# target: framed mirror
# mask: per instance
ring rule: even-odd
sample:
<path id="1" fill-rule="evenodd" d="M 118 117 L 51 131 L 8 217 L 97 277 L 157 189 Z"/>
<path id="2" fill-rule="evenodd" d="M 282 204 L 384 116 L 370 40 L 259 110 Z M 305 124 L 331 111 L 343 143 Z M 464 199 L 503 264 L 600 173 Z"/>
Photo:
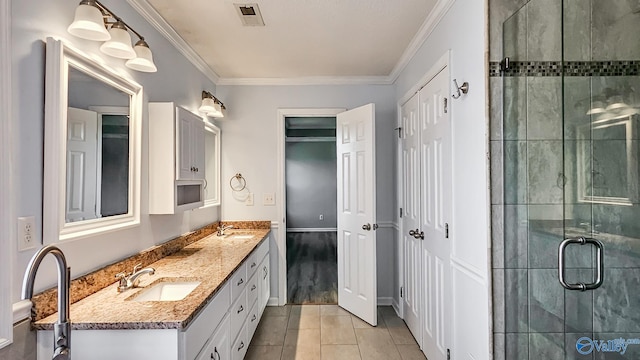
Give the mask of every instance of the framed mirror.
<path id="1" fill-rule="evenodd" d="M 207 121 L 205 121 L 205 178 L 204 201 L 204 207 L 217 206 L 221 205 L 220 186 L 220 143 L 221 133 L 218 127 Z"/>
<path id="2" fill-rule="evenodd" d="M 99 60 L 90 57 L 60 40 L 48 38 L 46 48 L 45 141 L 43 236 L 45 244 L 81 238 L 139 225 L 140 221 L 140 171 L 142 99 L 142 86 L 125 76 L 105 66 Z"/>
<path id="3" fill-rule="evenodd" d="M 639 121 L 638 115 L 634 114 L 628 115 L 623 114 L 614 116 L 606 114 L 597 118 L 591 123 L 580 127 L 576 143 L 577 151 L 577 175 L 580 202 L 631 206 L 638 201 L 638 156 L 637 125 Z"/>

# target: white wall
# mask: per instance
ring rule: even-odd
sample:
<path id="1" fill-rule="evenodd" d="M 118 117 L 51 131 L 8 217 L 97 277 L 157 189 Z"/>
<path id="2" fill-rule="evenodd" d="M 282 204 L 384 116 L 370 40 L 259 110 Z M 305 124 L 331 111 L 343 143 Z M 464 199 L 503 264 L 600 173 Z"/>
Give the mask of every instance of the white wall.
<path id="1" fill-rule="evenodd" d="M 122 61 L 101 55 L 98 43 L 74 38 L 65 31 L 72 21 L 78 1 L 53 1 L 21 0 L 12 2 L 12 98 L 13 110 L 11 128 L 13 134 L 12 153 L 13 169 L 12 178 L 15 207 L 14 216 L 36 216 L 36 238 L 41 241 L 42 216 L 44 97 L 44 81 L 45 57 L 43 40 L 49 36 L 64 38 L 83 51 L 102 56 L 107 64 L 128 74 L 144 86 L 145 106 L 147 101 L 172 101 L 191 110 L 196 110 L 200 103 L 202 90 L 215 91 L 215 85 L 208 80 L 165 39 L 149 25 L 124 1 L 104 0 L 104 4 L 144 36 L 151 47 L 159 72 L 151 74 L 141 73 L 127 69 Z M 147 132 L 149 120 L 145 110 L 143 119 L 141 225 L 136 228 L 60 244 L 66 255 L 74 277 L 83 274 L 172 238 L 188 231 L 219 219 L 219 208 L 196 210 L 173 216 L 148 216 L 148 195 L 144 190 L 148 188 L 148 139 Z M 35 250 L 24 252 L 13 252 L 14 262 L 12 289 L 12 301 L 17 301 L 20 297 L 22 278 L 29 260 Z M 46 259 L 36 281 L 36 291 L 52 286 L 56 280 L 53 261 Z"/>
<path id="2" fill-rule="evenodd" d="M 267 192 L 278 194 L 280 189 L 277 183 L 277 108 L 353 108 L 372 102 L 376 104 L 376 135 L 377 219 L 378 223 L 394 221 L 394 145 L 396 113 L 394 85 L 328 85 L 323 86 L 218 86 L 218 95 L 228 109 L 225 120 L 217 122 L 222 130 L 222 219 L 227 220 L 244 219 L 267 220 L 281 224 L 283 220 L 278 218 L 277 206 L 262 206 L 262 194 Z M 393 264 L 392 251 L 394 232 L 390 227 L 378 228 L 378 297 L 391 297 L 393 284 L 392 271 Z M 246 178 L 248 188 L 254 193 L 255 205 L 251 207 L 235 199 L 228 185 L 229 178 L 239 172 Z M 278 288 L 277 273 L 277 261 L 272 255 L 271 263 L 272 269 L 271 286 L 273 295 Z M 272 241 L 271 254 L 277 254 L 278 250 L 273 239 L 277 238 L 275 233 Z"/>
<path id="3" fill-rule="evenodd" d="M 450 72 L 452 79 L 457 79 L 459 84 L 465 81 L 469 82 L 470 87 L 468 95 L 456 100 L 450 99 L 452 121 L 453 155 L 453 223 L 451 228 L 453 240 L 452 249 L 454 282 L 452 286 L 456 297 L 453 333 L 454 350 L 453 359 L 469 359 L 468 353 L 475 359 L 489 359 L 489 263 L 488 250 L 489 246 L 488 151 L 486 105 L 485 51 L 486 47 L 486 2 L 474 0 L 457 0 L 402 72 L 396 82 L 397 90 L 396 98 L 400 100 L 425 74 L 447 50 L 451 49 L 451 63 Z"/>

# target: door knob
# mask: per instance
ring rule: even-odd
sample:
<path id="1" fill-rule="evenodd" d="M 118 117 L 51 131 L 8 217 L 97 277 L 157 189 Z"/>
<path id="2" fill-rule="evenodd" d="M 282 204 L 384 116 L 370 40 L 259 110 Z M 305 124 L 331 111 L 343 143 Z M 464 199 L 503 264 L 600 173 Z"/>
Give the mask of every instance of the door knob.
<path id="1" fill-rule="evenodd" d="M 369 231 L 371 230 L 371 225 L 368 223 L 362 226 L 363 231 L 364 230 Z"/>
<path id="2" fill-rule="evenodd" d="M 423 232 L 418 229 L 414 229 L 416 230 L 411 230 L 409 231 L 409 235 L 410 235 L 417 239 L 424 239 L 424 232 Z"/>

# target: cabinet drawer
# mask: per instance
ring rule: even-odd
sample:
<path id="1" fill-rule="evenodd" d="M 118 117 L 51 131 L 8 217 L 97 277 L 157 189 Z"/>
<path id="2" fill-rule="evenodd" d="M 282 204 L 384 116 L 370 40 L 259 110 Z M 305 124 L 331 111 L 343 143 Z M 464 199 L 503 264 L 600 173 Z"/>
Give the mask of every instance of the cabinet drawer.
<path id="1" fill-rule="evenodd" d="M 259 267 L 260 259 L 258 258 L 258 254 L 255 250 L 248 258 L 246 262 L 247 270 L 247 278 L 251 278 L 255 273 Z"/>
<path id="2" fill-rule="evenodd" d="M 247 331 L 248 332 L 247 337 L 248 340 L 251 341 L 252 337 L 256 330 L 259 322 L 260 320 L 260 308 L 259 303 L 256 302 L 249 313 L 246 325 Z"/>
<path id="3" fill-rule="evenodd" d="M 207 346 L 203 349 L 202 353 L 198 356 L 197 360 L 208 360 L 213 359 L 217 360 L 230 359 L 231 343 L 229 336 L 229 317 L 226 317 L 222 323 L 218 327 L 214 333 L 211 340 Z"/>
<path id="4" fill-rule="evenodd" d="M 230 282 L 232 299 L 232 303 L 236 301 L 242 292 L 245 288 L 248 281 L 246 270 L 246 262 L 240 266 L 232 276 Z"/>
<path id="5" fill-rule="evenodd" d="M 230 320 L 231 338 L 235 338 L 235 337 L 238 332 L 242 327 L 245 320 L 250 310 L 247 303 L 246 291 L 241 294 L 239 298 L 231 307 L 229 311 L 230 312 L 229 316 Z"/>
<path id="6" fill-rule="evenodd" d="M 245 354 L 246 354 L 249 343 L 247 336 L 247 331 L 246 327 L 243 327 L 235 342 L 231 349 L 231 359 L 236 360 L 240 360 L 244 359 Z"/>
<path id="7" fill-rule="evenodd" d="M 259 286 L 260 276 L 258 275 L 254 275 L 249 282 L 246 289 L 247 293 L 247 303 L 249 307 L 253 306 L 254 302 L 255 302 L 259 295 Z"/>

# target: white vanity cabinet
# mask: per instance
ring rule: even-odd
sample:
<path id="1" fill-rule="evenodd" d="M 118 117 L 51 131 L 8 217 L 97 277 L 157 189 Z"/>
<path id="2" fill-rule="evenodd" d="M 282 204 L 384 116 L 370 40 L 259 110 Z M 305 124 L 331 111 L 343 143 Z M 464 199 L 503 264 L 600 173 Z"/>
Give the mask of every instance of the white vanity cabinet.
<path id="1" fill-rule="evenodd" d="M 151 102 L 149 106 L 149 214 L 173 214 L 203 206 L 206 170 L 205 165 L 205 125 L 202 118 L 170 102 Z"/>
<path id="2" fill-rule="evenodd" d="M 204 180 L 205 176 L 205 127 L 203 119 L 182 108 L 178 107 L 176 109 L 176 180 Z"/>
<path id="3" fill-rule="evenodd" d="M 152 329 L 158 324 L 149 324 L 150 329 L 90 330 L 73 330 L 71 334 L 71 353 L 73 359 L 111 360 L 113 359 L 126 360 L 152 359 L 157 360 L 238 360 L 243 359 L 257 327 L 269 296 L 268 280 L 269 240 L 264 240 L 234 272 L 185 329 Z M 53 340 L 53 330 L 39 330 L 37 336 L 37 360 L 51 360 Z"/>

